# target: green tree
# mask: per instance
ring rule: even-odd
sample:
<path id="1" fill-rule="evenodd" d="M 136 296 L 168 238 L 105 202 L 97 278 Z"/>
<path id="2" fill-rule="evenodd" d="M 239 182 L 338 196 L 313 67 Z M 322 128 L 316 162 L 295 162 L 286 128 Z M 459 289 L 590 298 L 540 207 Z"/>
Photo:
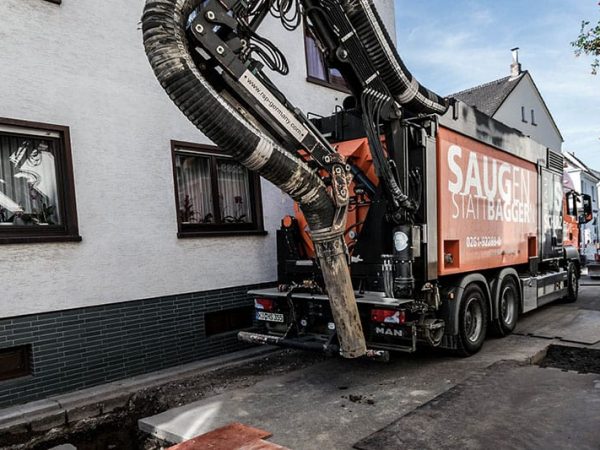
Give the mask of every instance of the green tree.
<path id="1" fill-rule="evenodd" d="M 586 21 L 582 21 L 580 32 L 578 38 L 570 44 L 575 48 L 575 55 L 580 56 L 583 54 L 593 56 L 595 58 L 591 65 L 592 70 L 592 74 L 596 75 L 600 67 L 600 21 L 594 26 L 590 26 L 590 21 Z"/>

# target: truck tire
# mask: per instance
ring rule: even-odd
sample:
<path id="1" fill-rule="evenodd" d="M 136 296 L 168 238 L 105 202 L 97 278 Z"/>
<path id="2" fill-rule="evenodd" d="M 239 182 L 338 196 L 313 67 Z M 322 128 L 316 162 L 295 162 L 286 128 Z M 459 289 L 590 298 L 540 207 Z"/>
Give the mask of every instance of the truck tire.
<path id="1" fill-rule="evenodd" d="M 567 303 L 575 303 L 578 297 L 579 287 L 579 277 L 578 270 L 575 263 L 571 262 L 568 264 L 567 277 L 567 281 L 568 293 L 564 300 Z"/>
<path id="2" fill-rule="evenodd" d="M 498 318 L 492 321 L 492 330 L 494 335 L 501 337 L 511 334 L 517 324 L 519 312 L 519 293 L 518 286 L 513 277 L 507 277 L 503 279 L 500 289 L 498 301 Z"/>
<path id="3" fill-rule="evenodd" d="M 469 356 L 478 352 L 481 348 L 484 342 L 486 336 L 488 320 L 488 313 L 487 300 L 483 291 L 479 285 L 473 283 L 467 286 L 460 301 L 459 310 L 459 323 L 457 341 L 457 354 L 461 356 Z"/>

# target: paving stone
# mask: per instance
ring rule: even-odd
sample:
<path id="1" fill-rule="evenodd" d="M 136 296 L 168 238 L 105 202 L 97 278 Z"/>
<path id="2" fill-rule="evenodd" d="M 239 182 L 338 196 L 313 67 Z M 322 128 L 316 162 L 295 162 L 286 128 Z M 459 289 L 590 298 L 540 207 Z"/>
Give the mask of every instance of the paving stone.
<path id="1" fill-rule="evenodd" d="M 533 314 L 529 314 L 518 323 L 515 333 L 547 338 L 558 338 L 564 341 L 592 345 L 600 342 L 600 328 L 597 323 L 600 323 L 600 311 L 586 310 L 579 310 L 570 305 L 552 305 Z"/>
<path id="2" fill-rule="evenodd" d="M 24 420 L 23 413 L 19 407 L 12 407 L 0 411 L 0 430 L 3 430 L 6 426 L 20 420 Z"/>
<path id="3" fill-rule="evenodd" d="M 132 394 L 128 392 L 122 392 L 112 397 L 106 398 L 102 400 L 101 407 L 101 413 L 104 414 L 109 413 L 117 409 L 127 406 Z"/>
<path id="4" fill-rule="evenodd" d="M 18 407 L 24 415 L 35 414 L 39 414 L 61 409 L 60 406 L 55 400 L 49 399 L 46 399 L 27 403 Z"/>
<path id="5" fill-rule="evenodd" d="M 188 404 L 181 407 L 172 409 L 151 417 L 141 419 L 138 421 L 139 429 L 152 435 L 164 441 L 172 443 L 178 443 L 198 436 L 208 432 L 215 428 L 215 418 L 217 418 L 221 405 L 220 401 L 201 401 Z"/>
<path id="6" fill-rule="evenodd" d="M 21 405 L 11 407 L 0 410 L 0 430 L 4 430 L 7 426 L 12 426 L 16 423 L 22 422 L 27 424 L 27 416 L 40 416 L 48 413 L 55 412 L 60 410 L 60 405 L 55 401 L 47 399 L 45 400 L 36 401 Z"/>
<path id="7" fill-rule="evenodd" d="M 31 417 L 30 419 L 31 430 L 34 432 L 43 432 L 66 424 L 66 412 L 61 410 L 60 412 L 38 416 Z"/>
<path id="8" fill-rule="evenodd" d="M 600 391 L 596 374 L 581 374 L 554 369 L 520 365 L 509 362 L 492 365 L 482 374 L 473 376 L 368 437 L 355 444 L 354 448 L 364 450 L 399 449 L 480 449 L 495 448 L 518 449 L 522 448 L 549 449 L 597 450 L 600 439 L 600 407 Z"/>
<path id="9" fill-rule="evenodd" d="M 7 422 L 0 426 L 0 435 L 5 436 L 29 434 L 29 429 L 28 424 L 22 417 L 11 422 Z"/>
<path id="10" fill-rule="evenodd" d="M 99 416 L 101 413 L 101 404 L 96 402 L 90 404 L 84 405 L 79 405 L 68 408 L 65 408 L 66 414 L 66 419 L 68 423 L 72 424 L 81 420 L 82 420 Z"/>
<path id="11" fill-rule="evenodd" d="M 53 399 L 57 401 L 63 410 L 66 411 L 66 418 L 69 423 L 74 423 L 81 420 L 100 415 L 101 411 L 101 405 L 97 396 L 91 395 L 90 390 L 85 390 L 59 396 L 53 397 Z"/>

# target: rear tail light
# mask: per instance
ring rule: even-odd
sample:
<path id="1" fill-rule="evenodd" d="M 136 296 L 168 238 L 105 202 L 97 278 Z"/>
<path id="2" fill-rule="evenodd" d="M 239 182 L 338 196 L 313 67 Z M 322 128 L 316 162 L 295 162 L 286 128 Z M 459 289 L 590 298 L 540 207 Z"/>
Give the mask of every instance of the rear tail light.
<path id="1" fill-rule="evenodd" d="M 256 298 L 254 301 L 256 309 L 270 312 L 273 311 L 274 307 L 274 300 L 265 298 Z"/>
<path id="2" fill-rule="evenodd" d="M 400 324 L 405 323 L 405 312 L 403 311 L 392 310 L 380 309 L 372 309 L 371 312 L 371 321 L 379 323 Z"/>

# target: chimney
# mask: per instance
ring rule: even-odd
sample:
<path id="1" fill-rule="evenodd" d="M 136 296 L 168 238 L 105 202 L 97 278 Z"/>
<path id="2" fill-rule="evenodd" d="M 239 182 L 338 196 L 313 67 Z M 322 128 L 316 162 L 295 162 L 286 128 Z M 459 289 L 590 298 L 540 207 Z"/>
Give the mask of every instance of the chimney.
<path id="1" fill-rule="evenodd" d="M 519 62 L 519 54 L 518 56 L 519 47 L 516 47 L 511 49 L 512 55 L 512 63 L 510 67 L 511 69 L 511 78 L 516 78 L 520 75 L 522 71 L 521 69 L 521 65 Z"/>

